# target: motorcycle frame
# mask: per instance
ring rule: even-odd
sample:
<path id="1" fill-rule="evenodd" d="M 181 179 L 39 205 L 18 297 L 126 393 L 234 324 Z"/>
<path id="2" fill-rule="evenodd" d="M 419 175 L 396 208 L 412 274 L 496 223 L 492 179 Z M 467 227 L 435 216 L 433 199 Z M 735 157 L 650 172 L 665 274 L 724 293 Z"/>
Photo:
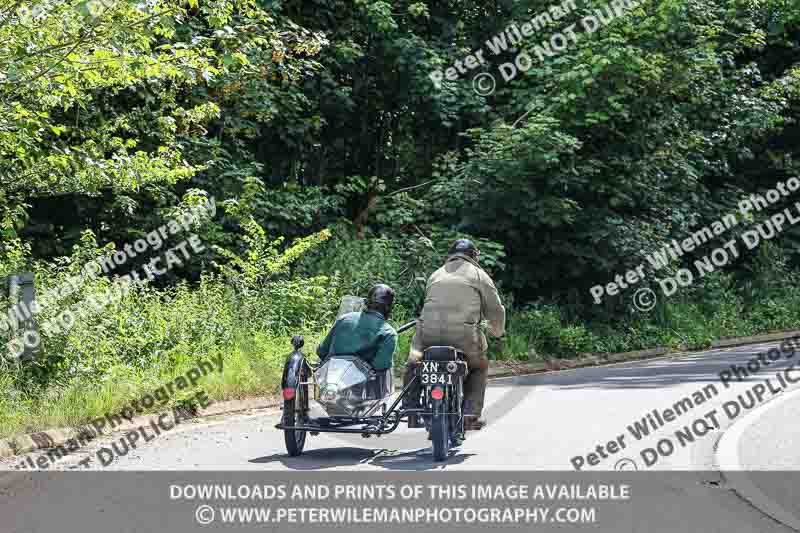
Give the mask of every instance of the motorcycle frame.
<path id="1" fill-rule="evenodd" d="M 379 436 L 390 433 L 397 429 L 405 416 L 415 414 L 433 414 L 424 408 L 406 409 L 397 407 L 419 378 L 416 374 L 411 381 L 404 387 L 400 394 L 382 416 L 360 417 L 322 417 L 314 419 L 318 424 L 288 425 L 281 423 L 275 425 L 276 429 L 306 431 L 310 433 L 344 433 Z M 357 425 L 366 426 L 361 428 L 348 427 Z M 306 385 L 311 382 L 297 384 Z"/>
<path id="2" fill-rule="evenodd" d="M 391 433 L 397 429 L 405 416 L 412 415 L 433 416 L 432 409 L 422 408 L 406 409 L 397 407 L 420 377 L 419 370 L 403 389 L 400 394 L 382 416 L 356 417 L 322 417 L 314 419 L 318 424 L 285 425 L 282 421 L 274 427 L 280 430 L 287 430 L 306 431 L 313 435 L 320 433 L 335 433 L 358 434 L 367 437 L 374 435 L 379 436 Z M 302 337 L 296 337 L 292 340 L 295 350 L 289 357 L 284 369 L 282 388 L 290 387 L 296 389 L 301 386 L 316 384 L 312 381 L 298 382 L 295 378 L 299 369 L 303 366 L 313 375 L 313 366 L 309 364 L 305 356 L 300 351 L 303 345 Z M 412 328 L 416 325 L 415 321 L 402 326 L 397 330 L 398 334 Z M 357 425 L 364 426 L 360 428 L 349 427 Z"/>

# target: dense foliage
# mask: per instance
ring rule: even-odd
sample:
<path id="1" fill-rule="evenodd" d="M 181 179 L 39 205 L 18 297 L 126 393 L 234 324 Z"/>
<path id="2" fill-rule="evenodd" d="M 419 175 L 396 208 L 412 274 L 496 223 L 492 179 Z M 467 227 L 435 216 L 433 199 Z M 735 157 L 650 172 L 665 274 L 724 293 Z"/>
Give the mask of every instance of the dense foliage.
<path id="1" fill-rule="evenodd" d="M 588 289 L 644 262 L 644 255 L 734 210 L 738 199 L 799 175 L 796 155 L 800 148 L 800 6 L 793 0 L 640 0 L 616 15 L 600 0 L 395 1 L 339 0 L 8 0 L 0 16 L 0 277 L 25 270 L 36 272 L 38 290 L 56 286 L 90 260 L 138 240 L 204 198 L 215 197 L 218 209 L 214 218 L 193 229 L 207 246 L 174 269 L 135 289 L 110 308 L 44 340 L 45 356 L 26 366 L 3 360 L 0 372 L 0 429 L 55 422 L 37 415 L 42 397 L 73 406 L 77 391 L 95 390 L 96 403 L 75 408 L 67 423 L 109 407 L 111 388 L 120 386 L 165 379 L 193 360 L 225 352 L 233 370 L 214 386 L 217 397 L 263 392 L 272 387 L 287 330 L 317 334 L 330 322 L 341 294 L 362 293 L 375 281 L 389 282 L 398 290 L 397 321 L 413 317 L 421 303 L 425 278 L 438 265 L 455 236 L 469 235 L 481 244 L 483 265 L 496 277 L 511 311 L 509 339 L 493 348 L 494 357 L 563 356 L 655 346 L 702 346 L 713 338 L 798 326 L 795 274 L 800 263 L 800 229 L 793 227 L 642 314 L 630 304 L 631 290 L 594 304 Z M 494 53 L 486 43 L 510 27 L 537 18 L 536 33 Z M 482 48 L 486 62 L 454 79 L 432 77 Z M 84 285 L 59 305 L 75 304 L 112 283 L 106 276 Z M 556 53 L 542 54 L 542 47 L 574 24 L 574 39 Z M 719 244 L 711 243 L 667 265 L 662 274 L 676 271 Z M 500 71 L 526 53 L 532 63 L 506 81 Z M 492 74 L 498 87 L 488 94 L 474 88 L 475 74 Z M 754 224 L 799 200 L 792 196 L 751 217 Z M 591 32 L 581 22 L 598 8 L 608 21 Z M 150 257 L 128 261 L 116 274 L 140 270 Z M 541 18 L 556 5 L 576 7 L 557 16 Z M 42 321 L 60 312 L 46 309 Z"/>

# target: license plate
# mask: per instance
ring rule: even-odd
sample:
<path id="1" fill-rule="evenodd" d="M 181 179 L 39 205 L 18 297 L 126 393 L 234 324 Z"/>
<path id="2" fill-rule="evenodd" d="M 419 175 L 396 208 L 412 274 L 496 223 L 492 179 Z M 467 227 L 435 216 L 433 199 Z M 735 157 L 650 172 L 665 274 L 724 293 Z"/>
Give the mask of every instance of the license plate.
<path id="1" fill-rule="evenodd" d="M 432 361 L 423 361 L 422 365 L 421 380 L 421 385 L 434 385 L 438 384 L 445 385 L 453 385 L 453 372 L 448 371 L 448 363 Z"/>

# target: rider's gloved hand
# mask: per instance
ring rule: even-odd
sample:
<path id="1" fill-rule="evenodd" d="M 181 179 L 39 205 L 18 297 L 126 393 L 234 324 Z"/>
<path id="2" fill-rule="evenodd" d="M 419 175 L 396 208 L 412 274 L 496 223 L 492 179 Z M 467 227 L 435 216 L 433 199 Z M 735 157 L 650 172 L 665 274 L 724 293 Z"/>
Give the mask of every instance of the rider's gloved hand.
<path id="1" fill-rule="evenodd" d="M 496 339 L 497 347 L 497 351 L 502 354 L 505 350 L 506 344 L 505 339 L 506 341 L 505 337 L 501 337 Z"/>

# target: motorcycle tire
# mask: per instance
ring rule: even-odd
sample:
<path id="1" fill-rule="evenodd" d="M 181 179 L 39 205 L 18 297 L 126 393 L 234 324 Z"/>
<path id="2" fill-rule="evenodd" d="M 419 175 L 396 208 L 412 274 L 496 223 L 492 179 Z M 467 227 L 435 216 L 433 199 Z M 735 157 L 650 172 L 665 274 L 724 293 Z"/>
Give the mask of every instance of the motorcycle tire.
<path id="1" fill-rule="evenodd" d="M 449 454 L 450 444 L 450 431 L 449 416 L 447 413 L 447 405 L 445 401 L 435 401 L 433 407 L 433 413 L 431 419 L 431 438 L 433 446 L 433 452 L 434 460 L 440 462 L 446 460 Z"/>
<path id="2" fill-rule="evenodd" d="M 283 417 L 283 423 L 287 425 L 299 425 L 306 421 L 306 407 L 308 395 L 308 385 L 299 386 L 293 400 L 284 400 Z M 308 432 L 304 430 L 284 429 L 285 444 L 289 456 L 294 457 L 301 455 L 304 448 Z M 301 369 L 298 383 L 306 380 Z"/>

